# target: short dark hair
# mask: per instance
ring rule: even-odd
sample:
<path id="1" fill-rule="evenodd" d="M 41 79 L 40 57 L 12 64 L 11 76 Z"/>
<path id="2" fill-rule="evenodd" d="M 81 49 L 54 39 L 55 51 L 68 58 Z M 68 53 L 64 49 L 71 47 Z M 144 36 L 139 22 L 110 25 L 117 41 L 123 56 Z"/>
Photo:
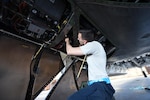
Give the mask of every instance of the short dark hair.
<path id="1" fill-rule="evenodd" d="M 88 41 L 89 42 L 93 41 L 94 39 L 94 32 L 92 30 L 86 29 L 80 29 L 82 30 L 78 30 L 80 31 L 78 32 L 82 34 L 82 38 Z"/>

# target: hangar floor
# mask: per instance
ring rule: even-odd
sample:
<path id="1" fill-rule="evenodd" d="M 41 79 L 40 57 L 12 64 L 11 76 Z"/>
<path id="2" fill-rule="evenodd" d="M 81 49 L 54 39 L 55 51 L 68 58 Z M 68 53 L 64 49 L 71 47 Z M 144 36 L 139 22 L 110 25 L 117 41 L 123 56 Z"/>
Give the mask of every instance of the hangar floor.
<path id="1" fill-rule="evenodd" d="M 144 76 L 140 68 L 138 68 L 134 67 L 136 68 L 131 68 L 127 70 L 127 74 L 125 75 L 116 76 L 110 77 L 112 84 L 116 91 L 116 93 L 114 95 L 116 100 L 150 100 L 150 76 L 145 68 L 143 68 L 143 71 L 146 73 L 147 77 L 144 77 Z"/>
<path id="2" fill-rule="evenodd" d="M 149 74 L 145 71 L 147 75 L 147 77 L 144 77 L 140 69 L 138 68 L 130 68 L 132 69 L 128 69 L 128 73 L 124 75 L 112 76 L 110 77 L 112 84 L 116 91 L 116 93 L 114 95 L 116 100 L 150 100 L 150 90 L 147 90 L 150 89 L 150 74 Z M 37 100 L 44 100 L 45 97 L 43 96 L 46 96 L 49 91 L 50 90 L 46 90 L 42 92 L 36 99 Z M 144 89 L 147 88 L 148 88 L 148 89 Z"/>
<path id="3" fill-rule="evenodd" d="M 136 77 L 124 78 L 120 79 L 112 80 L 112 84 L 114 87 L 116 91 L 116 93 L 114 95 L 116 100 L 150 100 L 150 90 L 147 90 L 150 89 L 150 78 L 149 76 L 146 78 L 142 76 L 138 76 Z M 144 89 L 147 88 L 148 88 L 148 89 Z"/>

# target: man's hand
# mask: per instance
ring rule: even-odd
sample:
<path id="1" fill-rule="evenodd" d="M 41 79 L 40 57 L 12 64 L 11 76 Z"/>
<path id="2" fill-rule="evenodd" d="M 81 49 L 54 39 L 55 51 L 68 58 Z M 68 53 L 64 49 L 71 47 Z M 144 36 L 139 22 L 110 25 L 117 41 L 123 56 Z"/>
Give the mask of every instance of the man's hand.
<path id="1" fill-rule="evenodd" d="M 65 38 L 65 42 L 68 43 L 69 43 L 69 38 Z"/>
<path id="2" fill-rule="evenodd" d="M 73 47 L 70 45 L 70 41 L 69 38 L 65 38 L 66 46 L 66 51 L 68 55 L 84 55 L 80 48 L 81 47 Z"/>

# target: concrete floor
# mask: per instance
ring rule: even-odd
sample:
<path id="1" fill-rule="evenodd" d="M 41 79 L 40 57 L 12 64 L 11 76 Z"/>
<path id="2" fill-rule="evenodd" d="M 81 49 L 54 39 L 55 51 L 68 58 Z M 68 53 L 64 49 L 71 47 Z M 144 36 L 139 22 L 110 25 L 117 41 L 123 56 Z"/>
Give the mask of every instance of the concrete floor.
<path id="1" fill-rule="evenodd" d="M 150 100 L 150 90 L 144 89 L 147 88 L 149 88 L 150 89 L 150 76 L 148 73 L 146 78 L 145 76 L 144 78 L 144 76 L 141 71 L 140 69 L 132 69 L 130 71 L 129 70 L 127 75 L 118 76 L 118 78 L 111 77 L 111 81 L 114 88 L 115 88 L 116 92 L 114 95 L 116 100 Z M 132 71 L 134 70 L 134 72 Z"/>
<path id="2" fill-rule="evenodd" d="M 146 78 L 142 76 L 137 76 L 139 77 L 125 78 L 117 80 L 112 80 L 112 84 L 116 91 L 115 95 L 114 95 L 116 100 L 150 100 L 150 90 L 145 90 L 145 88 L 150 88 L 150 80 L 149 76 L 148 78 Z"/>

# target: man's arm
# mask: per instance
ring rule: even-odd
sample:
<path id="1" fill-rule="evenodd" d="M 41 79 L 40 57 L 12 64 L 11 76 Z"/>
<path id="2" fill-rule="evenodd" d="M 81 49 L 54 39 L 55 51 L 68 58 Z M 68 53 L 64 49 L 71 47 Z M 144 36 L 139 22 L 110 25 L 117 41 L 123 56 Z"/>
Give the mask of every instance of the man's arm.
<path id="1" fill-rule="evenodd" d="M 66 51 L 68 55 L 78 55 L 76 56 L 80 55 L 84 55 L 80 47 L 73 47 L 70 45 L 69 38 L 67 38 L 65 39 L 66 45 Z"/>

